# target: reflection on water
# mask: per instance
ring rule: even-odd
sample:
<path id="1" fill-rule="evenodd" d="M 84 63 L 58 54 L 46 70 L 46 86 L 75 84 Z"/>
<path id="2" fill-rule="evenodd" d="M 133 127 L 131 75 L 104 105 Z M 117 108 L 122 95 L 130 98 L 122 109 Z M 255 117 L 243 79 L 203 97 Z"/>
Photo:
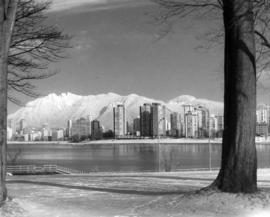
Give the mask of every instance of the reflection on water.
<path id="1" fill-rule="evenodd" d="M 22 164 L 55 164 L 71 168 L 88 172 L 95 171 L 174 171 L 181 169 L 200 168 L 219 167 L 221 155 L 221 144 L 211 144 L 211 162 L 210 159 L 210 148 L 208 144 L 93 144 L 89 145 L 51 144 L 8 144 L 8 163 L 13 165 Z M 257 144 L 258 167 L 270 167 L 270 145 L 264 144 Z"/>

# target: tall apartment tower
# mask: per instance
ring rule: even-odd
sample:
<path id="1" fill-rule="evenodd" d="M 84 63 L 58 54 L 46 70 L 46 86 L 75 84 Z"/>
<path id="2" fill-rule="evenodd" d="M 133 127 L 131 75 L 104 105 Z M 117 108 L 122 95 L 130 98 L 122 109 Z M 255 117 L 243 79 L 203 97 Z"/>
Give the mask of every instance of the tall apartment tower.
<path id="1" fill-rule="evenodd" d="M 69 139 L 72 135 L 72 120 L 68 120 L 67 124 L 66 135 Z"/>
<path id="2" fill-rule="evenodd" d="M 256 119 L 257 123 L 268 123 L 268 112 L 266 108 L 264 108 L 256 110 Z"/>
<path id="3" fill-rule="evenodd" d="M 209 124 L 210 137 L 213 137 L 213 139 L 216 135 L 217 130 L 218 132 L 218 121 L 216 117 L 214 116 L 216 115 L 210 115 Z"/>
<path id="4" fill-rule="evenodd" d="M 19 128 L 21 136 L 22 135 L 26 133 L 27 133 L 27 124 L 25 119 L 21 119 L 19 123 Z"/>
<path id="5" fill-rule="evenodd" d="M 150 137 L 151 135 L 151 104 L 145 103 L 144 105 L 140 107 L 140 135 L 144 137 Z"/>
<path id="6" fill-rule="evenodd" d="M 16 133 L 16 123 L 14 119 L 8 119 L 7 124 L 10 129 L 12 129 L 12 135 L 15 135 Z"/>
<path id="7" fill-rule="evenodd" d="M 127 132 L 126 119 L 126 115 L 125 108 L 123 104 L 119 104 L 114 107 L 113 110 L 113 121 L 114 131 L 115 137 L 118 137 L 125 136 Z"/>
<path id="8" fill-rule="evenodd" d="M 91 123 L 92 119 L 91 115 L 87 115 L 86 119 L 87 121 L 88 128 L 89 132 L 88 132 L 90 136 L 92 134 L 92 130 Z"/>
<path id="9" fill-rule="evenodd" d="M 179 113 L 175 112 L 174 112 L 170 114 L 171 128 L 171 135 L 175 137 L 180 137 L 181 135 L 181 117 Z"/>
<path id="10" fill-rule="evenodd" d="M 165 136 L 166 136 L 166 119 L 165 121 L 166 113 L 166 107 L 161 105 L 160 103 L 154 103 L 152 104 L 151 113 L 152 133 L 152 137 Z"/>
<path id="11" fill-rule="evenodd" d="M 91 123 L 91 133 L 92 131 L 91 138 L 92 140 L 96 140 L 101 139 L 102 136 L 100 123 L 98 120 L 93 120 Z"/>
<path id="12" fill-rule="evenodd" d="M 140 136 L 141 128 L 141 122 L 140 117 L 138 117 L 134 119 L 133 122 L 133 135 Z"/>
<path id="13" fill-rule="evenodd" d="M 185 137 L 188 138 L 197 138 L 198 136 L 198 117 L 196 113 L 189 111 L 185 114 Z"/>

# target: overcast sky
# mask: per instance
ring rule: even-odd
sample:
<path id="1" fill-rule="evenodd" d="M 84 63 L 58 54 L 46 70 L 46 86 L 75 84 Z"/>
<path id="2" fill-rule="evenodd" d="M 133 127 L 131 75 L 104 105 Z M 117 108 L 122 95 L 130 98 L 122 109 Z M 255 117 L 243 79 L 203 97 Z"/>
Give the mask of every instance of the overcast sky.
<path id="1" fill-rule="evenodd" d="M 221 47 L 207 50 L 197 48 L 206 42 L 201 36 L 210 29 L 215 27 L 216 23 L 208 19 L 187 19 L 174 23 L 172 31 L 162 39 L 156 40 L 164 28 L 155 22 L 152 16 L 158 11 L 157 7 L 146 0 L 54 0 L 50 11 L 48 23 L 55 24 L 63 31 L 73 36 L 72 42 L 73 48 L 68 50 L 69 58 L 55 64 L 51 64 L 50 69 L 60 71 L 57 75 L 52 78 L 38 82 L 39 90 L 42 94 L 69 92 L 84 95 L 113 92 L 123 95 L 134 93 L 166 101 L 183 94 L 188 94 L 200 98 L 206 98 L 221 101 L 223 96 L 222 67 L 223 52 Z M 9 104 L 9 113 L 19 108 Z"/>

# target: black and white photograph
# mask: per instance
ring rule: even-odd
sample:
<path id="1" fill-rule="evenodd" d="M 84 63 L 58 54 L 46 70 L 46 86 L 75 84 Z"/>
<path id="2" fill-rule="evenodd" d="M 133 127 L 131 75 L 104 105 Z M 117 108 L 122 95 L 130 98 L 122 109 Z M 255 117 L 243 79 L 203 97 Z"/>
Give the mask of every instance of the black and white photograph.
<path id="1" fill-rule="evenodd" d="M 270 0 L 0 0 L 0 217 L 270 217 Z"/>

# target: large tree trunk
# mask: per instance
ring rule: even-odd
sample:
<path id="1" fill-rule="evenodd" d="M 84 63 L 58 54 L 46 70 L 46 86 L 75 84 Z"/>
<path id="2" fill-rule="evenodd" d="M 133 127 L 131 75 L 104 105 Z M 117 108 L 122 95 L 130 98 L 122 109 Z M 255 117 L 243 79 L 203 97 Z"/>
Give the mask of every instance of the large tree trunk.
<path id="1" fill-rule="evenodd" d="M 222 158 L 221 169 L 218 176 L 213 185 L 226 192 L 240 192 L 249 193 L 257 191 L 257 163 L 255 141 L 256 105 L 256 77 L 255 54 L 254 29 L 254 19 L 252 11 L 252 0 L 223 0 L 224 10 L 225 44 L 225 59 L 224 72 L 225 76 L 224 105 L 224 130 L 222 148 Z"/>
<path id="2" fill-rule="evenodd" d="M 1 0 L 0 3 L 0 202 L 5 200 L 7 196 L 7 192 L 5 183 L 6 173 L 6 155 L 7 145 L 6 141 L 7 137 L 7 131 L 6 133 L 7 127 L 7 60 L 11 37 L 14 24 L 17 5 L 17 0 Z"/>

